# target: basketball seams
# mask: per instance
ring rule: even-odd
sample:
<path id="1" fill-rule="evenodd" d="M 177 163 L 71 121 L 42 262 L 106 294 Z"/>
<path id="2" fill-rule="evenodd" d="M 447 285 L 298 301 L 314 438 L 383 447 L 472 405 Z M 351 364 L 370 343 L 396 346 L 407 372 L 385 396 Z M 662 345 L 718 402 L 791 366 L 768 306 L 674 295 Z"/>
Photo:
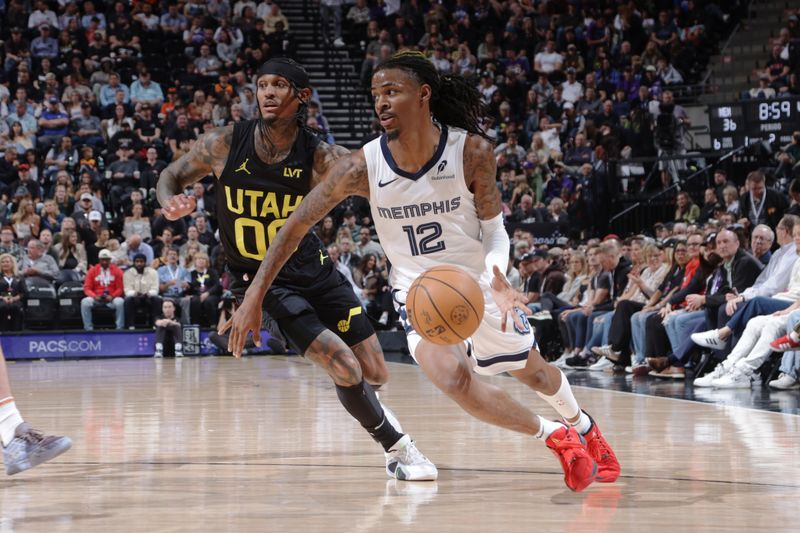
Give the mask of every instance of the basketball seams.
<path id="1" fill-rule="evenodd" d="M 463 341 L 469 337 L 463 337 L 457 332 L 455 330 L 450 323 L 450 321 L 439 309 L 436 303 L 428 290 L 425 286 L 421 285 L 418 288 L 424 290 L 427 297 L 432 308 L 435 310 L 442 320 L 443 324 L 457 337 Z M 435 279 L 434 277 L 429 279 Z"/>
<path id="2" fill-rule="evenodd" d="M 483 312 L 479 313 L 472 303 L 460 290 L 448 283 L 436 277 L 430 276 L 425 279 L 436 281 L 451 289 L 463 299 L 471 308 L 476 317 L 478 317 L 478 321 L 481 322 L 483 317 Z"/>

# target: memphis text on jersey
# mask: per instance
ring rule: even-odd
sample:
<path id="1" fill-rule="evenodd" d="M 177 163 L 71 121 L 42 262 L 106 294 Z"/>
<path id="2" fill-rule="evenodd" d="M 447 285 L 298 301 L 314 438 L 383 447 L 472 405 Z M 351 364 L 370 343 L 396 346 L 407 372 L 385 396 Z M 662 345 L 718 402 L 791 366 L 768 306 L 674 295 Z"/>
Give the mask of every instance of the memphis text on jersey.
<path id="1" fill-rule="evenodd" d="M 449 213 L 458 209 L 461 203 L 461 197 L 457 196 L 447 200 L 432 202 L 424 202 L 416 204 L 388 207 L 377 207 L 378 214 L 381 218 L 397 220 L 400 219 L 406 219 L 424 216 L 431 214 L 435 215 L 440 214 Z"/>
<path id="2" fill-rule="evenodd" d="M 244 257 L 261 261 L 266 253 L 268 243 L 272 242 L 277 232 L 300 204 L 305 196 L 286 193 L 269 192 L 232 187 L 224 184 L 224 190 L 227 210 L 233 215 L 237 215 L 234 224 L 234 230 L 237 248 L 240 254 Z"/>

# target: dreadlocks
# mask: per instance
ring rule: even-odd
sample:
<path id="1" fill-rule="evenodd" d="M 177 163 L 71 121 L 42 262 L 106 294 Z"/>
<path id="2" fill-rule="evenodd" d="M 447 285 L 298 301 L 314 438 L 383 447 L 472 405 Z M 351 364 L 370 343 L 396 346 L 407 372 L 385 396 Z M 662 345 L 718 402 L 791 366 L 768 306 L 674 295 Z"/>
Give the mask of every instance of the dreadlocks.
<path id="1" fill-rule="evenodd" d="M 402 52 L 395 55 L 380 64 L 375 68 L 375 72 L 391 69 L 400 69 L 410 74 L 421 84 L 430 85 L 432 92 L 430 103 L 430 110 L 435 120 L 442 124 L 463 129 L 491 141 L 481 126 L 481 119 L 486 116 L 487 109 L 478 90 L 460 76 L 447 74 L 441 76 L 430 61 L 421 52 Z"/>
<path id="2" fill-rule="evenodd" d="M 302 99 L 300 95 L 300 91 L 305 88 L 310 88 L 308 76 L 307 72 L 303 66 L 291 59 L 282 57 L 278 58 L 274 58 L 264 63 L 257 73 L 257 78 L 269 74 L 279 75 L 285 78 L 291 86 L 294 95 L 300 103 L 297 111 L 294 116 L 297 125 L 299 129 L 311 129 L 306 126 L 307 106 L 308 102 Z M 261 134 L 268 143 L 274 144 L 271 137 L 270 130 L 270 124 L 264 118 L 262 114 L 261 105 L 258 106 L 259 118 L 258 128 Z"/>

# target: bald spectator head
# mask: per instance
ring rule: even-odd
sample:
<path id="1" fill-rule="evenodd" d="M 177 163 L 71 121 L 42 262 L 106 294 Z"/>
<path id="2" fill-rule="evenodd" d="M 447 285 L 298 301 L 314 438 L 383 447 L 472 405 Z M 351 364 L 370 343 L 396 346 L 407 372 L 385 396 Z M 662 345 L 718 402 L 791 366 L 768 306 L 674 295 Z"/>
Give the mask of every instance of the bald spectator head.
<path id="1" fill-rule="evenodd" d="M 719 231 L 716 237 L 716 253 L 726 262 L 730 261 L 735 255 L 739 249 L 740 243 L 739 239 L 733 231 L 726 229 Z"/>

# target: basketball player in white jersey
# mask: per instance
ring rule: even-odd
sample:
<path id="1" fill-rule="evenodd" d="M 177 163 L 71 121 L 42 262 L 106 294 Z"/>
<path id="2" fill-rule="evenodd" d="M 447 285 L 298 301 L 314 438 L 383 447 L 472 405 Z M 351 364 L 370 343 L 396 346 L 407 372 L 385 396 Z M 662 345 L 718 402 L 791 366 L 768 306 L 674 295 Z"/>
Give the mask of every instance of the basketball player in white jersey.
<path id="1" fill-rule="evenodd" d="M 503 224 L 493 148 L 478 124 L 485 111 L 478 91 L 458 76 L 440 76 L 424 55 L 404 52 L 378 65 L 371 81 L 376 113 L 386 134 L 336 162 L 324 182 L 304 199 L 272 241 L 245 300 L 226 326 L 232 328 L 228 347 L 235 355 L 241 352 L 248 333 L 260 327 L 260 301 L 278 272 L 309 228 L 349 195 L 357 194 L 369 198 L 378 236 L 392 265 L 390 280 L 400 315 L 404 318 L 410 352 L 431 381 L 469 413 L 481 420 L 542 439 L 560 460 L 569 489 L 580 491 L 594 481 L 613 482 L 620 474 L 619 462 L 593 420 L 579 407 L 563 372 L 540 357 L 531 329 L 524 318 L 525 296 L 512 289 L 505 276 L 510 241 Z M 483 322 L 468 343 L 441 347 L 422 339 L 405 319 L 404 299 L 411 282 L 425 270 L 436 265 L 455 265 L 469 272 L 482 286 L 486 301 Z M 488 375 L 507 372 L 534 390 L 561 415 L 565 422 L 555 422 L 537 415 L 496 386 L 475 378 L 473 372 Z M 506 329 L 509 314 L 514 322 Z"/>

